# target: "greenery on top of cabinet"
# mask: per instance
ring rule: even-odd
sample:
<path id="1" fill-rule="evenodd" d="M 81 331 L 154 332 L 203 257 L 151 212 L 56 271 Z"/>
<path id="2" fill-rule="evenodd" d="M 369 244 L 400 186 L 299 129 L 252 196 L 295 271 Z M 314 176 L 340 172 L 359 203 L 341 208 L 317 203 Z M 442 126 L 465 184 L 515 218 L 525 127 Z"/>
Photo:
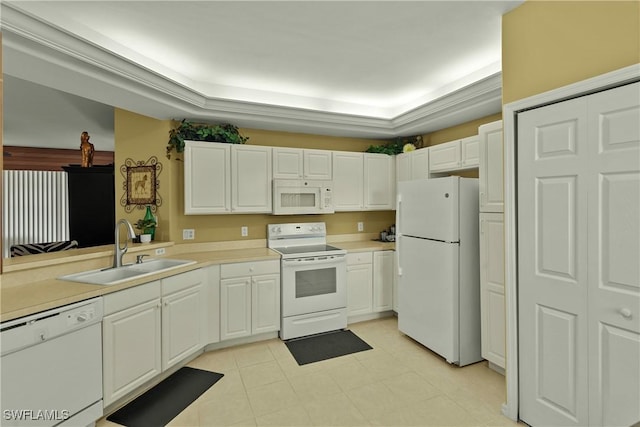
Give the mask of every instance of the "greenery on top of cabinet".
<path id="1" fill-rule="evenodd" d="M 171 158 L 171 154 L 175 149 L 176 153 L 184 152 L 185 140 L 203 141 L 227 143 L 238 144 L 244 144 L 249 138 L 241 135 L 238 128 L 234 125 L 228 124 L 211 125 L 207 124 L 195 124 L 183 119 L 178 126 L 169 132 L 170 138 L 166 150 L 167 158 Z"/>
<path id="2" fill-rule="evenodd" d="M 413 144 L 413 149 L 422 147 L 422 135 L 407 137 L 398 137 L 391 141 L 385 144 L 377 145 L 372 145 L 364 152 L 371 153 L 378 153 L 390 155 L 396 155 L 402 153 L 405 145 L 409 144 Z"/>

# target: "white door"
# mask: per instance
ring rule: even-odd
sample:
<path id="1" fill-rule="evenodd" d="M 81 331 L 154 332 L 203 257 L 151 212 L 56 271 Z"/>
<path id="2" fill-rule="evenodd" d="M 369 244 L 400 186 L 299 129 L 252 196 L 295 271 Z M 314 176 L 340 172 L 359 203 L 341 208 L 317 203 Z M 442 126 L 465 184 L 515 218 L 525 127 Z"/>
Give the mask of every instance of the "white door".
<path id="1" fill-rule="evenodd" d="M 102 322 L 103 334 L 103 370 L 104 402 L 105 407 L 122 397 L 161 373 L 161 319 L 160 300 L 153 300 L 113 314 L 105 317 Z"/>
<path id="2" fill-rule="evenodd" d="M 530 425 L 630 425 L 640 420 L 640 325 L 640 274 L 638 269 L 640 222 L 640 92 L 639 83 L 518 114 L 518 226 L 520 397 L 520 417 Z"/>
<path id="3" fill-rule="evenodd" d="M 366 264 L 347 265 L 347 316 L 353 316 L 372 313 L 372 264 L 366 262 Z"/>
<path id="4" fill-rule="evenodd" d="M 429 150 L 425 148 L 409 152 L 411 164 L 410 170 L 411 170 L 411 179 L 429 179 Z"/>
<path id="5" fill-rule="evenodd" d="M 162 363 L 163 371 L 175 364 L 196 351 L 202 348 L 201 337 L 201 301 L 203 297 L 202 286 L 198 285 L 169 295 L 163 298 L 162 319 Z"/>
<path id="6" fill-rule="evenodd" d="M 362 153 L 342 152 L 335 151 L 333 154 L 333 203 L 335 211 L 359 211 L 363 209 L 363 185 L 364 175 L 363 168 L 364 162 Z"/>
<path id="7" fill-rule="evenodd" d="M 272 209 L 272 170 L 271 147 L 250 146 L 242 145 L 233 145 L 231 150 L 232 170 L 232 210 L 238 213 L 257 212 L 270 213 Z"/>
<path id="8" fill-rule="evenodd" d="M 494 364 L 504 369 L 505 365 L 505 294 L 504 285 L 505 281 L 504 242 L 504 226 L 503 213 L 480 213 L 480 275 L 481 297 L 481 335 L 482 357 Z"/>
<path id="9" fill-rule="evenodd" d="M 365 209 L 372 210 L 391 210 L 395 208 L 395 159 L 391 156 L 385 154 L 369 153 L 364 153 L 364 203 Z"/>
<path id="10" fill-rule="evenodd" d="M 396 182 L 407 181 L 412 180 L 412 151 L 407 153 L 401 153 L 396 156 Z"/>
<path id="11" fill-rule="evenodd" d="M 373 253 L 373 312 L 381 312 L 393 309 L 393 285 L 395 273 L 394 268 L 394 251 L 377 251 Z"/>
<path id="12" fill-rule="evenodd" d="M 479 166 L 479 159 L 480 155 L 479 150 L 479 138 L 477 134 L 473 136 L 461 139 L 460 143 L 461 157 L 461 167 L 466 168 L 470 168 Z"/>
<path id="13" fill-rule="evenodd" d="M 588 168 L 589 202 L 588 208 L 589 276 L 589 424 L 606 426 L 631 425 L 640 421 L 640 123 L 640 83 L 595 94 L 588 98 L 588 144 L 589 164 Z"/>
<path id="14" fill-rule="evenodd" d="M 434 172 L 458 169 L 461 165 L 461 145 L 460 140 L 453 141 L 429 147 L 429 168 L 430 172 Z"/>
<path id="15" fill-rule="evenodd" d="M 261 275 L 252 277 L 252 314 L 251 318 L 252 324 L 252 334 L 257 334 L 265 332 L 278 331 L 280 328 L 280 275 L 276 274 L 270 274 L 268 275 Z"/>
<path id="16" fill-rule="evenodd" d="M 586 105 L 583 98 L 526 112 L 518 116 L 518 203 L 520 382 L 520 417 L 529 425 L 587 425 L 587 249 L 587 234 L 586 127 Z"/>

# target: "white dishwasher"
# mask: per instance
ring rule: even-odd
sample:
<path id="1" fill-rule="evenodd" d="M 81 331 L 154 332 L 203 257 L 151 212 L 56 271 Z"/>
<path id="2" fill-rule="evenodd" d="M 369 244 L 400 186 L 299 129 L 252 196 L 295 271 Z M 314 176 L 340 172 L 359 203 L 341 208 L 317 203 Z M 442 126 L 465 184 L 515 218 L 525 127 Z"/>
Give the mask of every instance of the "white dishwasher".
<path id="1" fill-rule="evenodd" d="M 0 360 L 1 382 L 0 406 L 1 415 L 0 426 L 90 426 L 103 415 L 102 398 L 102 351 L 101 322 L 103 315 L 102 297 L 65 306 L 0 324 L 1 356 Z"/>

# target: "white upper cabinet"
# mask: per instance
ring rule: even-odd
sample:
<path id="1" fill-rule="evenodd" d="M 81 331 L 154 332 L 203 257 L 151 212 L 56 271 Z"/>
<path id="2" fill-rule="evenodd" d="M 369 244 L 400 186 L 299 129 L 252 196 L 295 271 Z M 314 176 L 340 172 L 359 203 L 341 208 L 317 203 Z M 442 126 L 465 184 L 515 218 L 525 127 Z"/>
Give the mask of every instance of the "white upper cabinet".
<path id="1" fill-rule="evenodd" d="M 273 158 L 273 178 L 284 179 L 299 179 L 303 178 L 304 158 L 303 154 L 304 150 L 295 148 L 274 147 L 272 152 Z"/>
<path id="2" fill-rule="evenodd" d="M 332 151 L 326 150 L 319 150 L 291 148 L 273 147 L 273 178 L 282 179 L 332 179 Z"/>
<path id="3" fill-rule="evenodd" d="M 232 195 L 232 211 L 236 213 L 270 213 L 272 209 L 272 172 L 271 147 L 243 145 L 238 144 L 231 147 Z"/>
<path id="4" fill-rule="evenodd" d="M 189 141 L 185 141 L 184 162 L 184 172 L 185 214 L 205 214 L 230 213 L 231 209 L 231 148 L 230 144 Z"/>
<path id="5" fill-rule="evenodd" d="M 503 181 L 503 130 L 502 121 L 492 122 L 479 127 L 480 147 L 479 184 L 480 212 L 504 212 Z"/>
<path id="6" fill-rule="evenodd" d="M 461 168 L 473 168 L 478 167 L 480 154 L 479 151 L 479 135 L 473 136 L 461 139 L 460 143 L 461 145 Z"/>
<path id="7" fill-rule="evenodd" d="M 429 170 L 431 173 L 436 172 L 444 172 L 476 168 L 479 164 L 479 136 L 473 136 L 436 145 L 429 147 Z"/>
<path id="8" fill-rule="evenodd" d="M 425 179 L 429 178 L 429 149 L 420 149 L 405 153 L 401 153 L 396 156 L 396 178 L 397 182 L 419 179 Z"/>
<path id="9" fill-rule="evenodd" d="M 357 211 L 363 209 L 364 191 L 364 153 L 333 151 L 333 204 L 336 211 Z"/>
<path id="10" fill-rule="evenodd" d="M 395 209 L 395 157 L 384 154 L 370 153 L 364 153 L 364 209 L 369 210 L 391 210 Z"/>

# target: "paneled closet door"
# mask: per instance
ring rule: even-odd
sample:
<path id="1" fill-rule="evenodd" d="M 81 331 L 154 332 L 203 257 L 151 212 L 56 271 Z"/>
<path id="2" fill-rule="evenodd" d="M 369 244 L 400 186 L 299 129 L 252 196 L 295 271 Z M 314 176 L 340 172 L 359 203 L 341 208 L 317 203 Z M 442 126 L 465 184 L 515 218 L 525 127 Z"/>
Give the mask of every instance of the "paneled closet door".
<path id="1" fill-rule="evenodd" d="M 588 425 L 587 290 L 587 163 L 586 102 L 584 98 L 579 98 L 518 114 L 518 278 L 520 402 L 520 418 L 531 426 L 584 426 Z"/>
<path id="2" fill-rule="evenodd" d="M 640 125 L 640 83 L 636 83 L 588 96 L 589 156 L 589 218 L 588 223 L 589 263 L 589 425 L 626 426 L 640 421 Z"/>

